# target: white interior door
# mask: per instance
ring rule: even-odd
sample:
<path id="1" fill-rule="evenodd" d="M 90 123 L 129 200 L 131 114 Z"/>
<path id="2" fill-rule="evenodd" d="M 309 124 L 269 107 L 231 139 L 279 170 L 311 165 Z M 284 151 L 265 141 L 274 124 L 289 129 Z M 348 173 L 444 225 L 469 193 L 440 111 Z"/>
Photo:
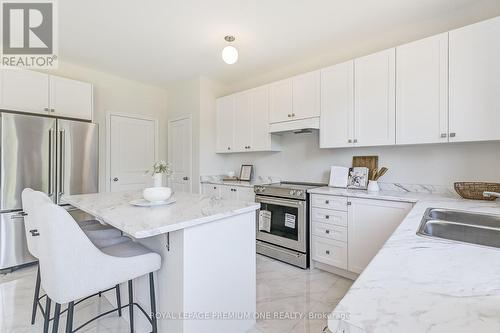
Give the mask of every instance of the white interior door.
<path id="1" fill-rule="evenodd" d="M 188 192 L 192 192 L 192 127 L 191 118 L 184 118 L 181 119 L 169 121 L 168 132 L 168 159 L 172 169 L 173 173 L 170 180 L 170 185 L 174 191 Z"/>
<path id="2" fill-rule="evenodd" d="M 152 176 L 145 171 L 150 170 L 156 159 L 156 120 L 144 119 L 126 116 L 110 115 L 110 141 L 109 145 L 110 167 L 110 191 L 140 190 L 152 185 Z"/>

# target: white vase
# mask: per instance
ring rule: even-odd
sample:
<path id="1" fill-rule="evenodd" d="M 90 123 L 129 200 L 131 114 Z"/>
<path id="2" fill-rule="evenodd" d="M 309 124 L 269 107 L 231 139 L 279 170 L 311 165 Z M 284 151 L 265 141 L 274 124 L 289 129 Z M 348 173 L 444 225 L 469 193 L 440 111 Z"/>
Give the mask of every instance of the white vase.
<path id="1" fill-rule="evenodd" d="M 368 184 L 368 186 L 367 190 L 370 192 L 379 192 L 380 190 L 380 188 L 378 182 L 373 180 L 370 180 Z"/>
<path id="2" fill-rule="evenodd" d="M 156 187 L 162 187 L 163 185 L 163 174 L 159 173 L 156 173 L 152 176 L 153 180 L 153 186 Z"/>

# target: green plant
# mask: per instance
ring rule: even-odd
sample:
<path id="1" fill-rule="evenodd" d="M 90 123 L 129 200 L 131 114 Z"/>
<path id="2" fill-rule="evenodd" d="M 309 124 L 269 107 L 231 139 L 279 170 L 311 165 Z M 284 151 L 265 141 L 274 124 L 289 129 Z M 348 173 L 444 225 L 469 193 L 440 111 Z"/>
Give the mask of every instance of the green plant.
<path id="1" fill-rule="evenodd" d="M 170 176 L 172 174 L 171 165 L 165 161 L 164 160 L 160 160 L 160 161 L 155 162 L 152 167 L 152 169 L 153 170 L 147 171 L 151 173 L 151 175 L 158 174 L 165 174 L 168 176 Z"/>

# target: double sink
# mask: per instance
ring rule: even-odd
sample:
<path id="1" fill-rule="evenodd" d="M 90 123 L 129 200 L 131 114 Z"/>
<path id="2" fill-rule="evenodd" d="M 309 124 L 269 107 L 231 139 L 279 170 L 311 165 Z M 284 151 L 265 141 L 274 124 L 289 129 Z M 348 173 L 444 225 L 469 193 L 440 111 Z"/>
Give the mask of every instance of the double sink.
<path id="1" fill-rule="evenodd" d="M 423 236 L 445 239 L 459 242 L 491 247 L 500 248 L 500 215 L 492 215 L 466 212 L 462 211 L 437 208 L 428 208 L 425 213 L 419 228 L 417 234 Z"/>

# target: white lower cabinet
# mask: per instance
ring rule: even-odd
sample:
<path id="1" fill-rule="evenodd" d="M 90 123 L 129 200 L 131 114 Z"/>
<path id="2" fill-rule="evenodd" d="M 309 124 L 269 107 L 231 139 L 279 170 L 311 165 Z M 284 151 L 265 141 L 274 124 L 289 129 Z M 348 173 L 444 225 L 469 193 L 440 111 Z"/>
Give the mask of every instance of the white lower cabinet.
<path id="1" fill-rule="evenodd" d="M 234 186 L 214 184 L 205 183 L 201 185 L 202 193 L 205 195 L 219 197 L 223 199 L 232 200 L 237 200 L 249 202 L 255 202 L 255 195 L 253 187 Z"/>
<path id="2" fill-rule="evenodd" d="M 204 184 L 202 184 L 201 187 L 202 194 L 210 196 L 219 196 L 220 194 L 220 192 L 219 185 L 206 183 Z"/>
<path id="3" fill-rule="evenodd" d="M 313 194 L 311 198 L 311 260 L 358 274 L 362 272 L 408 213 L 412 207 L 411 203 L 369 199 L 365 199 L 337 196 Z"/>
<path id="4" fill-rule="evenodd" d="M 349 198 L 350 205 L 348 211 L 348 251 L 349 255 L 348 266 L 349 271 L 357 273 L 361 273 L 381 248 L 390 236 L 403 220 L 412 207 L 412 203 L 397 202 L 378 200 L 353 198 Z"/>

